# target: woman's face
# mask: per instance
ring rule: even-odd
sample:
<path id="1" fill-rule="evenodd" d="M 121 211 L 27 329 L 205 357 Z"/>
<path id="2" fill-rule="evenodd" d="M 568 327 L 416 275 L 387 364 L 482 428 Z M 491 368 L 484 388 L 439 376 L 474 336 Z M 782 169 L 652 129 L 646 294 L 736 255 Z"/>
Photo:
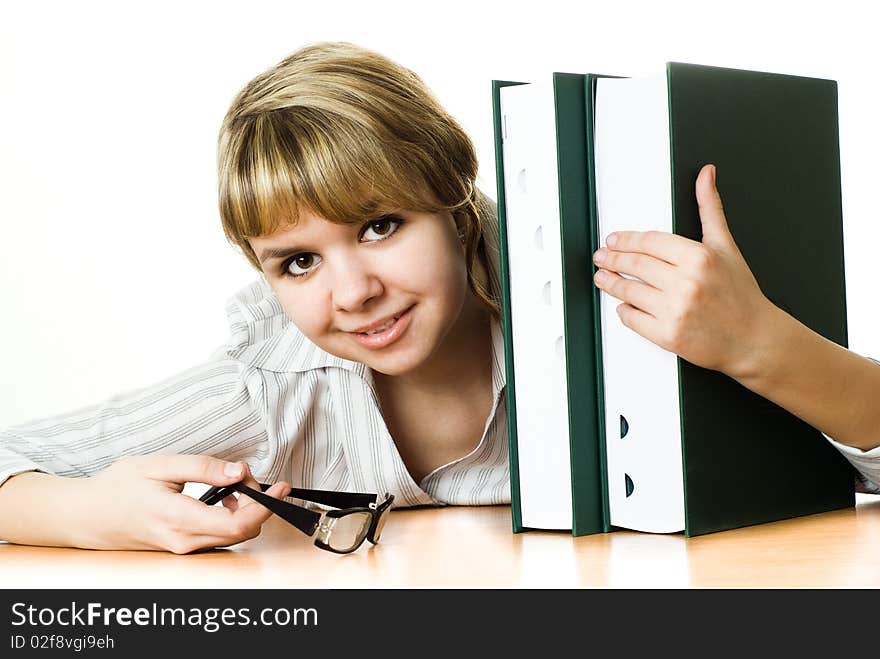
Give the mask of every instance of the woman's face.
<path id="1" fill-rule="evenodd" d="M 362 363 L 387 376 L 411 373 L 436 355 L 461 316 L 469 292 L 464 249 L 450 213 L 395 212 L 360 226 L 338 225 L 303 210 L 296 225 L 283 227 L 274 233 L 249 240 L 268 281 L 290 319 L 313 343 L 331 354 Z"/>

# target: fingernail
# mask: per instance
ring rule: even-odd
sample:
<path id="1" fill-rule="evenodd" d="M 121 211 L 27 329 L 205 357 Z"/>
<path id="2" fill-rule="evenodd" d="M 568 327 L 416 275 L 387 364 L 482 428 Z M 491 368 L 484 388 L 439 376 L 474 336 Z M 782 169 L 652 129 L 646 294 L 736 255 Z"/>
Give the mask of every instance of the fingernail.
<path id="1" fill-rule="evenodd" d="M 606 241 L 606 245 L 610 247 L 614 247 L 617 243 L 618 237 L 616 233 L 612 233 L 607 236 Z"/>
<path id="2" fill-rule="evenodd" d="M 607 275 L 605 271 L 599 270 L 595 275 L 595 280 L 597 284 L 604 284 L 607 279 Z"/>
<path id="3" fill-rule="evenodd" d="M 606 256 L 606 251 L 603 249 L 599 249 L 594 255 L 594 260 L 596 263 L 600 263 L 604 261 Z"/>
<path id="4" fill-rule="evenodd" d="M 240 477 L 243 472 L 243 468 L 241 464 L 235 463 L 226 463 L 224 470 L 225 475 L 229 477 Z"/>

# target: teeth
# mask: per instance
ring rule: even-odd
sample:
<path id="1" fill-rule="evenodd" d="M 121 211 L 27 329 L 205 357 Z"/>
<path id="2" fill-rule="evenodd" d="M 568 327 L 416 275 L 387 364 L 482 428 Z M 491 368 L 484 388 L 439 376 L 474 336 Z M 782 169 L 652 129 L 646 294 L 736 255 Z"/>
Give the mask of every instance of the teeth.
<path id="1" fill-rule="evenodd" d="M 370 335 L 378 333 L 384 331 L 393 325 L 398 319 L 398 317 L 394 317 L 381 327 L 365 332 L 365 334 Z"/>

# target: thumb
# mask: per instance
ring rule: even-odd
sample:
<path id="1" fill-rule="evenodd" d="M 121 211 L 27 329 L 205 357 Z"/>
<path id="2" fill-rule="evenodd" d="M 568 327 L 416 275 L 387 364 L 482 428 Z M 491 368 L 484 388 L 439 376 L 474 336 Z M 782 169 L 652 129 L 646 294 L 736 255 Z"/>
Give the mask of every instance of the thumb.
<path id="1" fill-rule="evenodd" d="M 205 455 L 151 455 L 145 465 L 143 471 L 146 476 L 153 479 L 176 483 L 195 482 L 213 485 L 228 485 L 241 481 L 247 472 L 245 466 L 241 463 L 231 462 Z"/>
<path id="2" fill-rule="evenodd" d="M 730 233 L 724 212 L 721 198 L 716 186 L 716 169 L 714 165 L 708 164 L 701 169 L 696 181 L 696 195 L 702 227 L 703 236 L 702 242 L 707 245 L 717 247 L 727 247 L 734 242 Z"/>
<path id="3" fill-rule="evenodd" d="M 280 499 L 284 497 L 291 488 L 286 482 L 281 481 L 273 484 L 270 488 L 265 491 L 265 495 Z M 250 470 L 249 465 L 245 464 L 245 477 L 242 482 L 253 489 L 260 491 L 261 489 L 259 482 L 255 479 Z M 239 508 L 250 505 L 256 505 L 260 503 L 246 495 L 239 499 Z M 271 513 L 266 512 L 265 518 Z"/>

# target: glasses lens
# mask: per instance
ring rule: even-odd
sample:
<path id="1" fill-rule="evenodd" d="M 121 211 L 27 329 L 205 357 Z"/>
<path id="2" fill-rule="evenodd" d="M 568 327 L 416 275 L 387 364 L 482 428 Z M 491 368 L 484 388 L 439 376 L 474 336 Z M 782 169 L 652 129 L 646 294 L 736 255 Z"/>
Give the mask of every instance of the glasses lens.
<path id="1" fill-rule="evenodd" d="M 352 550 L 363 540 L 373 516 L 368 512 L 355 512 L 335 519 L 326 543 L 335 550 L 343 552 Z"/>
<path id="2" fill-rule="evenodd" d="M 377 522 L 376 527 L 373 534 L 373 542 L 376 543 L 379 541 L 381 534 L 388 517 L 391 507 L 389 506 L 383 510 Z"/>

